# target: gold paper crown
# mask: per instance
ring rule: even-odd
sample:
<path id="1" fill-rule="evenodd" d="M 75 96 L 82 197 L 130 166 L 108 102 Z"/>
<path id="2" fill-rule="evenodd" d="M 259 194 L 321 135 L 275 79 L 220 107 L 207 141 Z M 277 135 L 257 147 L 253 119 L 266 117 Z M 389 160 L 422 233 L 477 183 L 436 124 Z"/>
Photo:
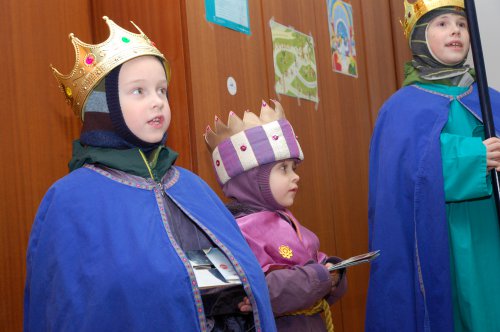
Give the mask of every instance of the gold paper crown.
<path id="1" fill-rule="evenodd" d="M 240 119 L 232 110 L 229 114 L 226 126 L 216 115 L 215 117 L 215 133 L 210 126 L 207 126 L 205 134 L 205 140 L 211 152 L 224 140 L 242 131 L 282 119 L 286 119 L 282 106 L 279 102 L 272 100 L 275 105 L 275 109 L 273 109 L 264 101 L 262 101 L 260 116 L 258 116 L 254 113 L 247 110 L 244 114 L 243 119 Z"/>
<path id="2" fill-rule="evenodd" d="M 50 65 L 68 104 L 71 106 L 75 114 L 83 119 L 83 115 L 82 110 L 88 96 L 95 86 L 113 69 L 119 65 L 134 58 L 145 55 L 152 55 L 163 59 L 168 83 L 170 80 L 170 68 L 169 64 L 162 53 L 157 49 L 154 43 L 142 32 L 138 26 L 131 22 L 140 33 L 133 33 L 123 29 L 106 16 L 102 17 L 106 22 L 110 30 L 110 34 L 107 40 L 99 44 L 94 45 L 83 43 L 70 32 L 69 37 L 75 49 L 76 60 L 73 70 L 67 75 L 63 75 L 51 65 Z"/>
<path id="3" fill-rule="evenodd" d="M 414 27 L 418 20 L 424 15 L 430 11 L 442 7 L 453 6 L 457 7 L 464 8 L 464 0 L 418 0 L 413 3 L 409 3 L 408 0 L 404 0 L 405 13 L 405 17 L 401 22 L 403 29 L 405 37 L 409 40 Z"/>

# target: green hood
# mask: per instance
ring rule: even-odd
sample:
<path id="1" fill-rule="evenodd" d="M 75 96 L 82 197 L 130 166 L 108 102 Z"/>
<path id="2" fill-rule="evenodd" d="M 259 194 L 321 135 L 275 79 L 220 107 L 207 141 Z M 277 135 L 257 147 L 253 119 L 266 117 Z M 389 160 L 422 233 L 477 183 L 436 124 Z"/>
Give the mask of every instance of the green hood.
<path id="1" fill-rule="evenodd" d="M 91 146 L 83 146 L 78 139 L 73 142 L 73 151 L 72 158 L 68 165 L 71 172 L 81 167 L 85 164 L 92 164 L 101 165 L 126 172 L 130 174 L 140 176 L 146 178 L 151 178 L 148 168 L 142 156 L 139 148 L 134 148 L 121 150 L 110 148 L 103 148 Z M 149 166 L 152 172 L 155 181 L 159 181 L 165 174 L 169 168 L 173 165 L 178 155 L 176 152 L 165 146 L 159 146 L 149 153 L 148 160 Z"/>
<path id="2" fill-rule="evenodd" d="M 426 80 L 420 77 L 417 69 L 413 65 L 411 61 L 405 63 L 404 70 L 405 80 L 404 78 L 403 86 L 405 86 L 417 83 L 428 84 L 435 84 L 452 86 L 454 85 L 450 79 L 430 80 Z M 469 73 L 475 78 L 475 72 L 473 68 L 469 69 Z"/>

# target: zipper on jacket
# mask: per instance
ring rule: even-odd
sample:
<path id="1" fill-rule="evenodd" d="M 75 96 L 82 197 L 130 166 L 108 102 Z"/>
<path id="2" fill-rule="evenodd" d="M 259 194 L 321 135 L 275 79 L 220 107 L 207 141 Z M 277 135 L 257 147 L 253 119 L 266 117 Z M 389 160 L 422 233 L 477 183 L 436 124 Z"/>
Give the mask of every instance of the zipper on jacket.
<path id="1" fill-rule="evenodd" d="M 143 151 L 139 149 L 140 154 L 147 168 L 150 175 L 151 179 L 155 184 L 158 189 L 159 189 L 162 196 L 162 197 L 166 198 L 166 194 L 162 183 L 161 180 L 156 180 L 154 176 L 148 161 Z"/>

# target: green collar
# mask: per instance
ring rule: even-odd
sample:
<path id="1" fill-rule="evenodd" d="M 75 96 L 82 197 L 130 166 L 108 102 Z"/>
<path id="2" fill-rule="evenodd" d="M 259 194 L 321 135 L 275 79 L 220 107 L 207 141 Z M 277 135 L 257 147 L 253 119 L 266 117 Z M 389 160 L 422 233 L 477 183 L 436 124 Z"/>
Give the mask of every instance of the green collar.
<path id="1" fill-rule="evenodd" d="M 416 83 L 416 85 L 428 90 L 430 90 L 441 94 L 444 95 L 456 97 L 461 95 L 468 91 L 470 87 L 465 87 L 453 86 L 437 84 L 421 83 Z"/>
<path id="2" fill-rule="evenodd" d="M 455 86 L 450 79 L 431 80 L 433 81 L 422 79 L 419 75 L 419 73 L 416 68 L 412 65 L 412 61 L 410 61 L 405 63 L 404 70 L 405 80 L 404 78 L 403 86 L 405 86 L 417 83 L 428 84 L 436 84 L 450 86 Z M 469 72 L 475 78 L 475 71 L 472 69 L 470 69 Z"/>
<path id="3" fill-rule="evenodd" d="M 72 171 L 81 167 L 85 164 L 94 164 L 101 165 L 126 172 L 130 174 L 140 176 L 144 178 L 149 178 L 153 177 L 153 180 L 158 181 L 162 178 L 175 161 L 178 155 L 176 152 L 165 146 L 159 146 L 154 150 L 150 152 L 147 158 L 148 165 L 141 154 L 142 151 L 138 148 L 134 148 L 121 150 L 110 148 L 102 148 L 91 146 L 83 146 L 79 140 L 73 141 L 73 153 L 72 158 L 68 165 L 71 172 Z"/>

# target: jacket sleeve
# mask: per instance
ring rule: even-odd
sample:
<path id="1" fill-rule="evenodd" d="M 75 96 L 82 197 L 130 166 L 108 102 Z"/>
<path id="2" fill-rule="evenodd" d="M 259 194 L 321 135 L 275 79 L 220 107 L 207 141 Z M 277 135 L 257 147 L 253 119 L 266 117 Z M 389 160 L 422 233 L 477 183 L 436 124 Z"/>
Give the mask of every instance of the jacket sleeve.
<path id="1" fill-rule="evenodd" d="M 483 197 L 491 195 L 492 191 L 491 184 L 487 175 L 486 168 L 486 149 L 480 137 L 468 137 L 446 133 L 442 133 L 440 137 L 441 145 L 441 152 L 443 164 L 443 170 L 445 194 L 446 202 L 460 201 Z"/>
<path id="2" fill-rule="evenodd" d="M 272 307 L 275 316 L 280 316 L 286 313 L 309 308 L 321 299 L 327 297 L 331 293 L 332 285 L 332 281 L 328 271 L 322 264 L 314 263 L 303 266 L 297 266 L 287 269 L 274 270 L 266 274 L 266 280 L 268 285 Z"/>

